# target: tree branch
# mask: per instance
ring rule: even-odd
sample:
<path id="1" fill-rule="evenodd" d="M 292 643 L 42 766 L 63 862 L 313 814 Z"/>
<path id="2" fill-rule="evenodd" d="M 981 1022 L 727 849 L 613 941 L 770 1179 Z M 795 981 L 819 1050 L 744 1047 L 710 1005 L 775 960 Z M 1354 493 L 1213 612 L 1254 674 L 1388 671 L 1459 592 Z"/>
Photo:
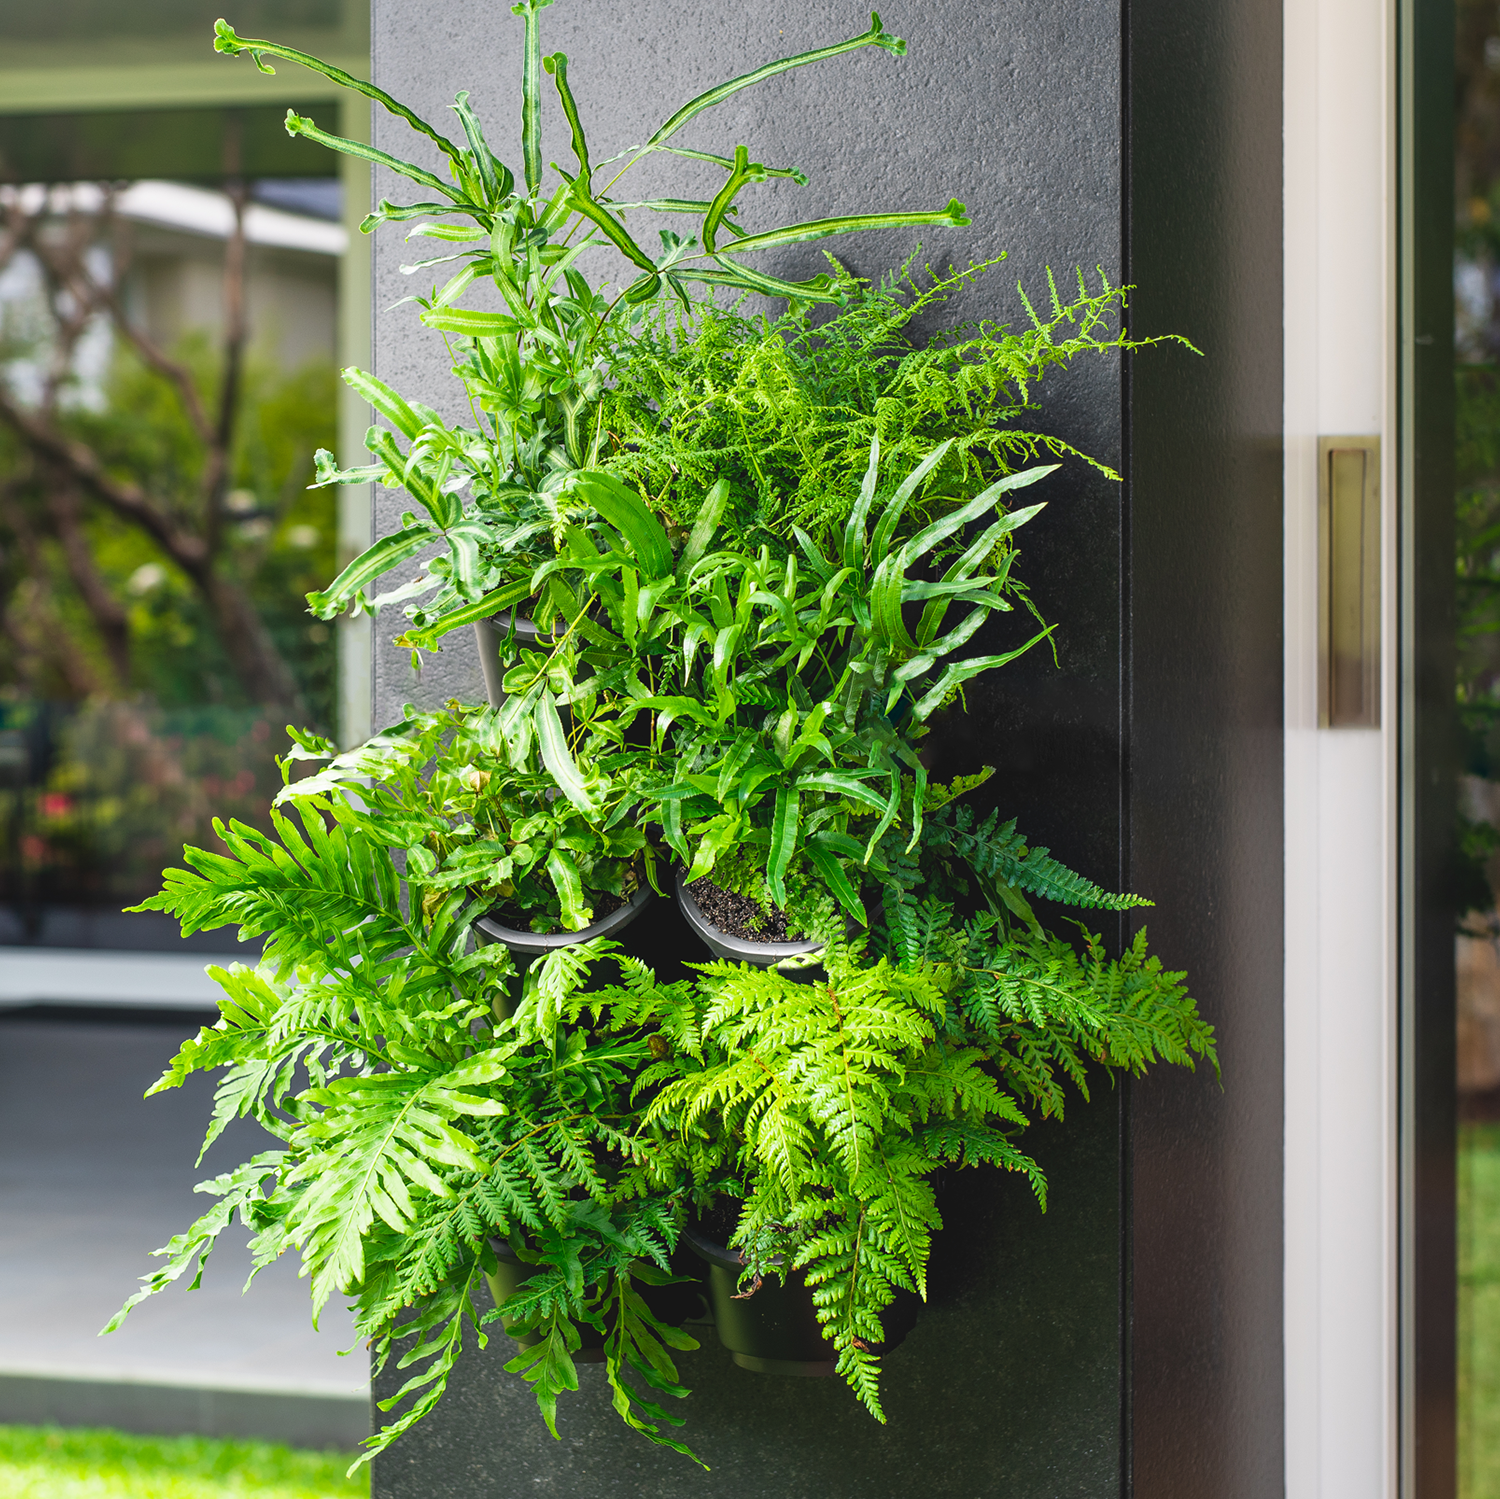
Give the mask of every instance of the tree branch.
<path id="1" fill-rule="evenodd" d="M 58 431 L 50 422 L 19 407 L 7 392 L 0 386 L 0 416 L 35 453 L 56 464 L 109 508 L 146 531 L 179 567 L 197 580 L 209 564 L 209 552 L 203 539 L 183 529 L 153 503 L 144 490 L 129 481 L 117 479 L 108 473 L 90 448 Z"/>
<path id="2" fill-rule="evenodd" d="M 207 542 L 211 553 L 217 553 L 221 538 L 224 500 L 229 484 L 235 427 L 240 399 L 247 328 L 245 299 L 246 242 L 244 218 L 249 192 L 243 181 L 232 178 L 226 189 L 234 210 L 233 226 L 225 248 L 224 277 L 224 332 L 222 376 L 216 419 L 203 474 L 202 489 L 205 506 Z M 232 175 L 238 168 L 238 135 L 232 131 L 226 142 L 227 165 Z"/>
<path id="3" fill-rule="evenodd" d="M 83 528 L 78 495 L 73 480 L 54 470 L 47 476 L 47 508 L 71 579 L 93 619 L 117 678 L 117 688 L 122 691 L 128 687 L 130 674 L 129 614 L 110 589 L 96 566 L 86 533 Z"/>

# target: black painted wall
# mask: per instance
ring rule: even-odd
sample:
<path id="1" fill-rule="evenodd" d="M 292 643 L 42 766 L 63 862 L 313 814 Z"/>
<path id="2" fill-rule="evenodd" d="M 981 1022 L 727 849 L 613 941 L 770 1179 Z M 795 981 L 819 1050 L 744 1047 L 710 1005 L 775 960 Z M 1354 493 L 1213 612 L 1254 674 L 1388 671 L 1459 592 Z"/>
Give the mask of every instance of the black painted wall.
<path id="1" fill-rule="evenodd" d="M 900 61 L 872 50 L 778 79 L 694 123 L 691 144 L 801 165 L 812 184 L 780 188 L 777 213 L 937 206 L 955 194 L 971 207 L 973 229 L 929 233 L 924 251 L 935 264 L 1010 252 L 954 315 L 1017 318 L 1016 279 L 1040 288 L 1044 267 L 1097 266 L 1140 283 L 1132 326 L 1189 334 L 1202 350 L 1093 361 L 1046 385 L 1040 422 L 1128 474 L 1119 487 L 1074 464 L 1051 483 L 1049 511 L 1027 530 L 1021 567 L 1044 613 L 1060 622 L 1058 665 L 1038 654 L 997 674 L 948 733 L 943 771 L 994 763 L 993 799 L 1067 862 L 1156 897 L 1152 940 L 1172 967 L 1187 967 L 1225 1042 L 1225 1090 L 1206 1074 L 1099 1092 L 1032 1140 L 1054 1188 L 1044 1217 L 1018 1182 L 967 1173 L 951 1194 L 929 1309 L 886 1370 L 888 1427 L 876 1426 L 833 1381 L 784 1381 L 739 1371 L 715 1345 L 685 1359 L 687 1435 L 714 1469 L 709 1475 L 622 1432 L 593 1369 L 552 1442 L 517 1382 L 502 1374 L 508 1339 L 464 1359 L 445 1405 L 374 1466 L 376 1499 L 558 1495 L 1084 1496 L 1139 1495 L 1265 1496 L 1280 1490 L 1280 56 L 1277 0 L 1152 5 L 1032 0 L 982 11 L 951 0 L 899 0 L 881 16 L 912 45 Z M 543 47 L 564 50 L 596 156 L 641 139 L 676 104 L 722 77 L 863 28 L 864 14 L 830 0 L 687 10 L 658 0 L 560 0 L 543 14 Z M 488 0 L 374 0 L 374 78 L 432 120 L 466 87 L 502 155 L 517 156 L 519 23 Z M 402 389 L 453 411 L 441 346 L 417 327 L 399 264 L 418 256 L 389 229 L 376 246 L 375 369 Z M 400 652 L 377 649 L 377 718 L 391 722 L 404 702 L 481 697 L 477 660 L 462 639 L 414 680 Z M 895 233 L 836 246 L 854 270 L 873 275 L 905 257 L 915 240 Z M 416 139 L 380 115 L 376 143 L 406 154 Z M 815 268 L 815 246 L 769 267 L 785 274 Z M 559 112 L 549 111 L 550 156 L 562 151 Z"/>
<path id="2" fill-rule="evenodd" d="M 1129 861 L 1131 884 L 1156 899 L 1149 932 L 1166 960 L 1189 967 L 1194 991 L 1219 1033 L 1224 1079 L 1164 1071 L 1133 1087 L 1128 1141 L 1132 1282 L 1130 1388 L 1133 1480 L 1141 1499 L 1225 1499 L 1282 1493 L 1282 675 L 1281 0 L 1130 0 L 1127 12 L 1127 243 L 1138 333 L 1186 332 L 1204 353 L 1202 360 L 1135 355 L 1128 374 Z"/>

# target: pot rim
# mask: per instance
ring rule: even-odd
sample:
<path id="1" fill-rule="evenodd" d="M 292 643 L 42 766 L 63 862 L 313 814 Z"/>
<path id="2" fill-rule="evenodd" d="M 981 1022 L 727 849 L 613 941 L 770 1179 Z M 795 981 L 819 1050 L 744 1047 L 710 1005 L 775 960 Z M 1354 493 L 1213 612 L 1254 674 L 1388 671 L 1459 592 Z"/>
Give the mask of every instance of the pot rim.
<path id="1" fill-rule="evenodd" d="M 503 634 L 508 634 L 514 617 L 516 639 L 538 644 L 552 644 L 553 634 L 542 632 L 529 616 L 521 615 L 512 607 L 490 616 L 485 616 L 475 622 Z"/>
<path id="2" fill-rule="evenodd" d="M 628 925 L 655 895 L 649 881 L 643 881 L 640 887 L 627 903 L 605 916 L 576 931 L 541 933 L 510 928 L 488 913 L 476 919 L 474 926 L 486 936 L 501 943 L 514 953 L 534 957 L 600 937 L 610 935 Z"/>
<path id="3" fill-rule="evenodd" d="M 684 1226 L 680 1235 L 699 1256 L 710 1263 L 737 1271 L 743 1270 L 746 1264 L 742 1251 L 726 1246 L 691 1226 Z"/>
<path id="4" fill-rule="evenodd" d="M 726 933 L 711 923 L 687 890 L 686 871 L 679 866 L 675 870 L 675 895 L 681 913 L 698 936 L 721 957 L 764 967 L 772 966 L 785 959 L 815 953 L 821 950 L 824 944 L 814 940 L 767 942 L 753 942 Z"/>

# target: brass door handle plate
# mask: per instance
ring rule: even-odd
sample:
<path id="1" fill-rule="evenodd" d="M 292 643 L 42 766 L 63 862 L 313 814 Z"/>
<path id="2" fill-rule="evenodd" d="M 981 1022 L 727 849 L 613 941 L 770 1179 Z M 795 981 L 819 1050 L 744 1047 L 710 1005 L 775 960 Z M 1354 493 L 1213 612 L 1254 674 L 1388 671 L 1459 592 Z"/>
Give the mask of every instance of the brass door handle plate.
<path id="1" fill-rule="evenodd" d="M 1379 728 L 1381 720 L 1381 527 L 1379 484 L 1379 436 L 1319 437 L 1319 724 L 1326 728 Z"/>

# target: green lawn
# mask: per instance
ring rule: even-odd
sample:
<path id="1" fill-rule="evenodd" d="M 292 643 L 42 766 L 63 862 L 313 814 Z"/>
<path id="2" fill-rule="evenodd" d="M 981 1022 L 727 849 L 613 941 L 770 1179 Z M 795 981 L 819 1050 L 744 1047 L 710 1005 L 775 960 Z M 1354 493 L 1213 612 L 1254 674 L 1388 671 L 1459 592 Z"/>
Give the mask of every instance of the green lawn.
<path id="1" fill-rule="evenodd" d="M 0 1426 L 0 1495 L 7 1499 L 348 1499 L 369 1494 L 368 1467 L 351 1480 L 343 1475 L 351 1459 L 348 1453 L 298 1451 L 270 1443 L 202 1438 L 137 1436 L 110 1430 Z"/>
<path id="2" fill-rule="evenodd" d="M 1459 1355 L 1458 1388 L 1459 1411 L 1460 1499 L 1500 1499 L 1500 1123 L 1461 1125 L 1458 1163 L 1459 1315 Z"/>

